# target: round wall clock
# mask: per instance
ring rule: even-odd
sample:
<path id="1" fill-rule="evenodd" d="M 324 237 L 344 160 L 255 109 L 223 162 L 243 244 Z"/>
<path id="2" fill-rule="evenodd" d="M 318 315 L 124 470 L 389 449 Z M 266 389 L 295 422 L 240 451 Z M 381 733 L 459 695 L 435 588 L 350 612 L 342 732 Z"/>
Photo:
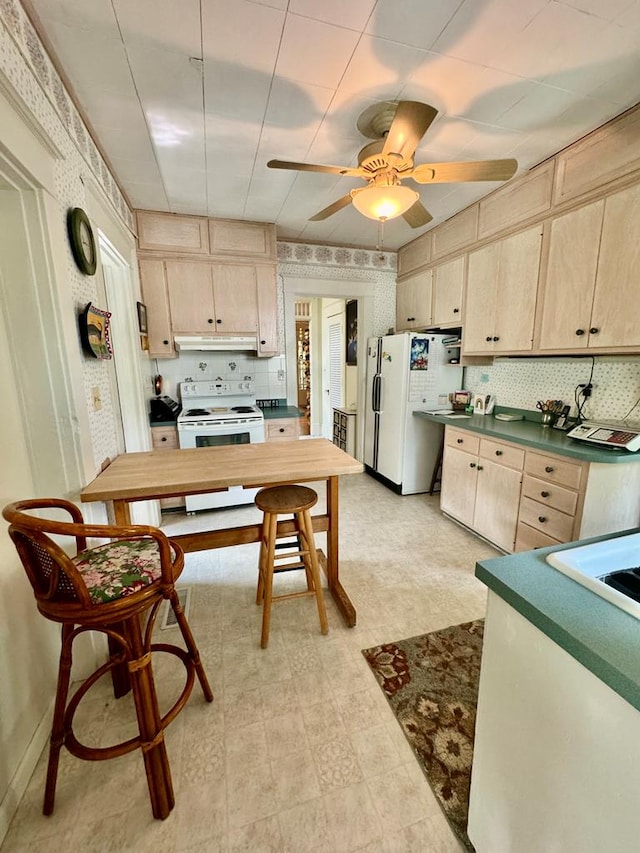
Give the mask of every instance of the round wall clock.
<path id="1" fill-rule="evenodd" d="M 73 255 L 79 269 L 86 275 L 95 275 L 97 263 L 97 251 L 92 228 L 85 211 L 77 207 L 70 210 L 67 217 L 68 234 Z"/>

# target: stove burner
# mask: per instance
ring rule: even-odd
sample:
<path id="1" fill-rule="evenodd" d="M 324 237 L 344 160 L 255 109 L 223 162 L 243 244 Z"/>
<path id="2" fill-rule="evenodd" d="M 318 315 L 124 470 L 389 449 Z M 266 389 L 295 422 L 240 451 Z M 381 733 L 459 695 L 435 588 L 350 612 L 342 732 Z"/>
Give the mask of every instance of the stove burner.
<path id="1" fill-rule="evenodd" d="M 239 413 L 250 413 L 254 412 L 254 408 L 250 406 L 234 406 L 236 407 L 232 407 L 232 411 Z"/>
<path id="2" fill-rule="evenodd" d="M 209 411 L 205 409 L 199 408 L 194 409 L 190 409 L 184 414 L 188 417 L 205 416 L 209 415 Z"/>

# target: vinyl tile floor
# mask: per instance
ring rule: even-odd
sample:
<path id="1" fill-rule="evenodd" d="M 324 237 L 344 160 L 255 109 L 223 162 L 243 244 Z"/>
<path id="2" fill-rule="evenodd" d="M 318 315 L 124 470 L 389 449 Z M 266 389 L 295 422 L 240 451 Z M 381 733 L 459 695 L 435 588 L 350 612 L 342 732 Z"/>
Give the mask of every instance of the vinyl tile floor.
<path id="1" fill-rule="evenodd" d="M 119 851 L 197 851 L 205 853 L 458 853 L 461 849 L 360 650 L 484 616 L 487 590 L 474 576 L 475 560 L 497 555 L 497 551 L 440 514 L 438 496 L 398 496 L 364 473 L 340 479 L 340 577 L 357 610 L 357 627 L 347 629 L 328 594 L 329 634 L 321 636 L 314 599 L 302 598 L 273 603 L 269 649 L 260 649 L 261 608 L 255 605 L 257 544 L 189 554 L 179 585 L 190 588 L 189 618 L 216 700 L 206 704 L 197 683 L 186 707 L 166 731 L 176 806 L 164 822 L 152 818 L 140 752 L 106 762 L 84 762 L 62 751 L 54 814 L 47 818 L 41 813 L 47 755 L 44 751 L 2 846 L 2 853 L 37 853 L 57 847 L 72 853 Z M 135 733 L 134 712 L 128 697 L 115 701 L 104 678 L 81 703 L 76 729 L 81 740 L 105 745 Z M 254 506 L 196 514 L 165 513 L 162 526 L 168 535 L 199 529 L 249 523 L 261 517 Z M 154 670 L 161 704 L 167 709 L 181 686 L 181 665 L 168 655 L 156 655 Z M 300 587 L 302 571 L 277 577 L 278 589 Z M 158 642 L 178 642 L 179 629 L 157 625 Z M 321 506 L 324 501 L 324 484 L 318 484 Z M 324 534 L 318 534 L 315 543 L 324 548 Z"/>

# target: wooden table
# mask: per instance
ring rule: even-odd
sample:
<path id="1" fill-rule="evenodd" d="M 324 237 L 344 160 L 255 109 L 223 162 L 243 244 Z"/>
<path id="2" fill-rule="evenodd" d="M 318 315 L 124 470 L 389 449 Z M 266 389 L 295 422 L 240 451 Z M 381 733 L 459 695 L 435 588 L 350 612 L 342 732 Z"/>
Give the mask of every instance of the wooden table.
<path id="1" fill-rule="evenodd" d="M 104 501 L 113 503 L 115 524 L 126 525 L 131 523 L 129 504 L 136 501 L 211 492 L 238 485 L 246 488 L 318 481 L 326 481 L 326 513 L 312 516 L 314 531 L 327 533 L 327 554 L 319 553 L 320 561 L 327 575 L 329 590 L 347 625 L 352 628 L 356 623 L 356 611 L 339 580 L 338 535 L 338 479 L 340 475 L 363 472 L 362 464 L 324 438 L 202 448 L 128 453 L 120 455 L 81 492 L 81 502 Z M 171 536 L 186 552 L 190 552 L 261 541 L 261 524 L 254 524 L 237 527 Z M 293 521 L 285 520 L 278 523 L 278 536 L 293 533 Z"/>

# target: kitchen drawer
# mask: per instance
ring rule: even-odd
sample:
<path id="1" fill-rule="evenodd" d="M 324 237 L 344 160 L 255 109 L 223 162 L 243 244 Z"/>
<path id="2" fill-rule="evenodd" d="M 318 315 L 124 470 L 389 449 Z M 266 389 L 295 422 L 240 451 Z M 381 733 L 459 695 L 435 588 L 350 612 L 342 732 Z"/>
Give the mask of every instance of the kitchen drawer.
<path id="1" fill-rule="evenodd" d="M 299 428 L 299 418 L 285 418 L 283 419 L 275 419 L 266 421 L 266 437 L 268 441 L 297 439 L 300 433 Z"/>
<path id="2" fill-rule="evenodd" d="M 480 440 L 479 436 L 468 431 L 453 429 L 447 426 L 445 434 L 445 444 L 472 454 L 478 454 L 480 444 Z"/>
<path id="3" fill-rule="evenodd" d="M 151 427 L 152 450 L 171 450 L 179 448 L 178 435 L 177 426 Z M 177 497 L 166 498 L 160 499 L 160 505 L 161 509 L 165 509 L 176 508 L 185 506 L 185 497 L 175 496 Z"/>
<path id="4" fill-rule="evenodd" d="M 522 496 L 520 506 L 519 521 L 532 527 L 561 542 L 568 542 L 573 538 L 574 516 L 566 514 L 529 498 Z"/>
<path id="5" fill-rule="evenodd" d="M 480 441 L 479 453 L 480 457 L 517 470 L 522 470 L 524 462 L 525 451 L 521 448 L 482 438 Z"/>
<path id="6" fill-rule="evenodd" d="M 573 489 L 578 489 L 582 478 L 583 466 L 578 463 L 573 463 L 555 456 L 547 456 L 537 453 L 528 451 L 526 454 L 524 472 L 551 482 L 555 482 Z"/>
<path id="7" fill-rule="evenodd" d="M 525 474 L 523 480 L 522 494 L 536 501 L 552 507 L 570 515 L 575 515 L 578 499 L 578 493 L 553 483 Z"/>
<path id="8" fill-rule="evenodd" d="M 538 548 L 561 544 L 558 540 L 554 539 L 537 529 L 533 528 L 526 524 L 519 523 L 517 528 L 515 548 L 515 552 L 529 551 Z"/>
<path id="9" fill-rule="evenodd" d="M 173 426 L 165 427 L 152 427 L 151 432 L 152 446 L 154 450 L 171 449 L 175 449 L 179 448 L 177 427 Z"/>

